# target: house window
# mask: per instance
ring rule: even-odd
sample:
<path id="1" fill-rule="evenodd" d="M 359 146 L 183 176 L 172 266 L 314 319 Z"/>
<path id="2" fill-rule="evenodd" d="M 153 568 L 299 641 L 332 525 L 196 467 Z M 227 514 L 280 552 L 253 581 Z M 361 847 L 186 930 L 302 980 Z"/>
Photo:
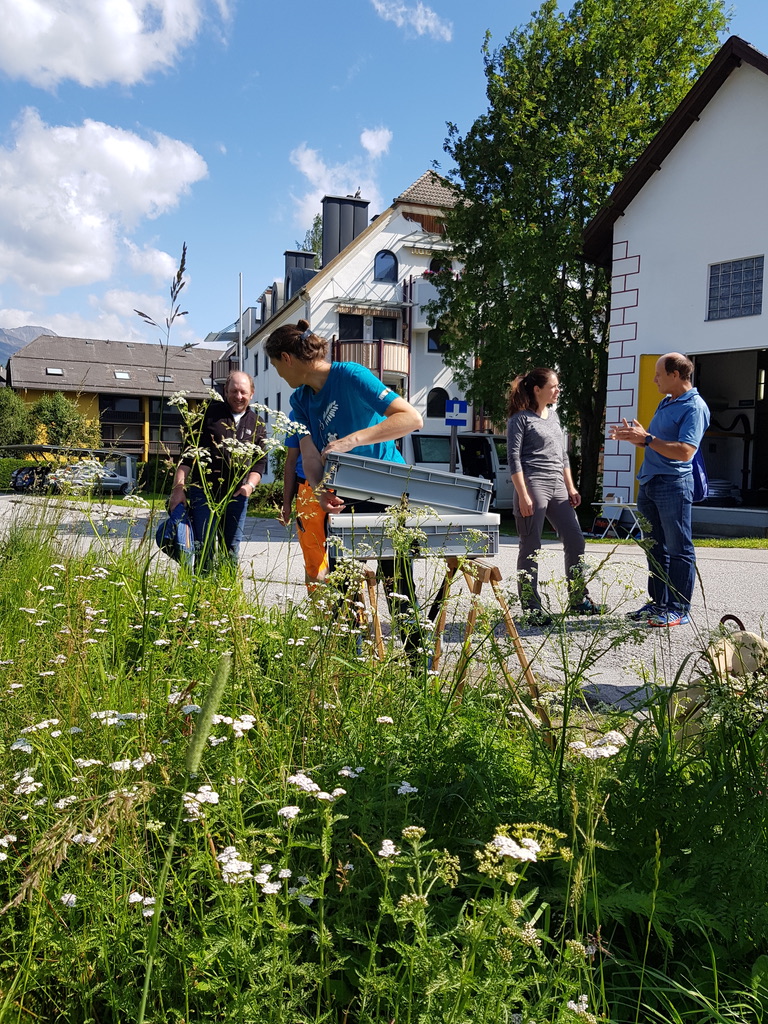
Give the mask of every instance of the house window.
<path id="1" fill-rule="evenodd" d="M 398 275 L 398 262 L 396 256 L 391 252 L 387 250 L 382 250 L 375 256 L 374 263 L 374 280 L 382 282 L 397 283 Z"/>
<path id="2" fill-rule="evenodd" d="M 114 375 L 115 379 L 126 380 L 130 380 L 130 373 L 126 371 L 115 370 Z"/>
<path id="3" fill-rule="evenodd" d="M 62 376 L 64 372 L 62 368 L 56 367 L 46 367 L 46 375 L 55 375 Z"/>
<path id="4" fill-rule="evenodd" d="M 339 313 L 339 341 L 359 341 L 363 339 L 363 315 L 343 314 Z"/>
<path id="5" fill-rule="evenodd" d="M 446 352 L 448 347 L 442 339 L 442 332 L 439 328 L 435 328 L 429 331 L 427 339 L 427 352 L 442 353 Z"/>
<path id="6" fill-rule="evenodd" d="M 398 318 L 390 317 L 373 317 L 373 340 L 385 340 L 398 341 Z"/>
<path id="7" fill-rule="evenodd" d="M 201 378 L 202 384 L 207 387 L 212 387 L 213 383 L 213 379 L 210 377 L 203 377 L 205 378 Z"/>
<path id="8" fill-rule="evenodd" d="M 442 388 L 433 388 L 429 393 L 427 397 L 426 413 L 427 417 L 445 418 L 446 404 L 449 397 L 447 392 Z"/>
<path id="9" fill-rule="evenodd" d="M 113 396 L 107 396 L 105 400 L 105 408 L 108 408 L 115 412 L 128 413 L 141 413 L 142 410 L 140 397 L 119 396 L 115 395 Z"/>
<path id="10" fill-rule="evenodd" d="M 282 409 L 282 394 L 280 391 L 276 396 L 276 411 L 281 413 Z"/>
<path id="11" fill-rule="evenodd" d="M 444 256 L 437 256 L 439 257 L 434 257 L 430 260 L 429 271 L 430 273 L 435 274 L 450 268 L 450 261 Z"/>
<path id="12" fill-rule="evenodd" d="M 708 320 L 716 320 L 761 314 L 762 308 L 763 274 L 764 255 L 712 265 L 709 269 Z"/>
<path id="13" fill-rule="evenodd" d="M 163 383 L 172 383 L 174 379 L 172 376 L 166 375 L 159 375 L 158 373 L 157 378 L 158 382 Z"/>

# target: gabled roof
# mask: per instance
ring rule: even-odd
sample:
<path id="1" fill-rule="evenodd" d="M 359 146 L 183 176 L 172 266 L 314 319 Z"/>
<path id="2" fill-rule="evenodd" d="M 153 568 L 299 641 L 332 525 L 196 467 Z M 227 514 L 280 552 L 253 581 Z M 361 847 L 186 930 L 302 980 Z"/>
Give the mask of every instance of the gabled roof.
<path id="1" fill-rule="evenodd" d="M 315 273 L 300 291 L 296 293 L 250 335 L 247 341 L 267 335 L 275 329 L 274 325 L 282 320 L 289 309 L 303 305 L 305 292 L 311 293 L 335 273 L 343 263 L 387 225 L 399 206 L 422 206 L 425 210 L 412 213 L 412 219 L 419 220 L 423 217 L 428 225 L 448 206 L 455 206 L 455 196 L 444 184 L 445 180 L 431 170 L 426 172 L 399 196 L 338 254 L 328 263 Z M 432 234 L 428 227 L 423 234 Z M 376 306 L 388 305 L 377 301 Z"/>
<path id="2" fill-rule="evenodd" d="M 168 395 L 181 390 L 187 391 L 192 398 L 207 397 L 208 386 L 203 383 L 203 378 L 210 379 L 212 361 L 222 359 L 224 355 L 220 349 L 71 338 L 42 335 L 10 357 L 8 384 L 15 389 L 56 390 L 86 393 L 118 393 L 148 396 Z M 157 377 L 171 377 L 171 381 L 159 381 Z M 63 371 L 53 374 L 47 372 L 49 368 Z M 129 377 L 115 377 L 116 371 Z"/>
<path id="3" fill-rule="evenodd" d="M 407 189 L 392 201 L 396 204 L 403 203 L 423 205 L 434 207 L 439 210 L 453 207 L 456 203 L 456 197 L 447 185 L 446 180 L 430 169 Z"/>
<path id="4" fill-rule="evenodd" d="M 585 228 L 583 239 L 583 252 L 588 262 L 610 267 L 612 254 L 613 225 L 675 147 L 734 70 L 744 62 L 768 75 L 768 57 L 738 36 L 732 36 L 726 41 L 645 150 L 613 190 L 606 204 Z"/>

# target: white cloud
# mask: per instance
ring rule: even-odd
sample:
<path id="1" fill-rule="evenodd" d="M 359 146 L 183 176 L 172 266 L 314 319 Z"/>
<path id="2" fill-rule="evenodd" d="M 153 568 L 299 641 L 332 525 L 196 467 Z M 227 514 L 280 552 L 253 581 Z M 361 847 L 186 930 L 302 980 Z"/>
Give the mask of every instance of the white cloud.
<path id="1" fill-rule="evenodd" d="M 33 325 L 41 326 L 63 337 L 91 338 L 154 343 L 165 339 L 164 326 L 159 329 L 148 327 L 133 311 L 138 308 L 150 314 L 157 323 L 164 325 L 164 319 L 168 312 L 168 294 L 111 289 L 102 295 L 90 294 L 83 304 L 83 312 L 46 312 L 40 309 L 0 308 L 0 325 L 6 328 Z M 175 344 L 201 340 L 187 324 L 185 318 L 179 318 L 172 329 L 171 342 Z"/>
<path id="2" fill-rule="evenodd" d="M 393 22 L 398 28 L 403 28 L 420 36 L 427 35 L 438 41 L 450 42 L 452 38 L 453 27 L 451 22 L 445 21 L 434 11 L 419 0 L 413 7 L 398 0 L 370 0 L 378 15 L 385 20 Z"/>
<path id="3" fill-rule="evenodd" d="M 150 73 L 171 67 L 184 47 L 192 42 L 200 30 L 209 2 L 205 0 L 0 0 L 0 12 L 4 11 L 0 36 L 0 69 L 13 78 L 23 79 L 50 89 L 63 80 L 71 79 L 86 87 L 115 82 L 128 85 L 145 79 Z M 230 17 L 228 0 L 213 0 L 219 15 L 225 22 Z"/>
<path id="4" fill-rule="evenodd" d="M 122 239 L 128 251 L 128 264 L 136 273 L 145 274 L 151 277 L 158 285 L 170 282 L 176 273 L 179 260 L 178 256 L 175 257 L 164 251 L 148 246 L 140 248 L 128 239 Z"/>
<path id="5" fill-rule="evenodd" d="M 391 129 L 383 127 L 379 127 L 375 129 L 364 129 L 360 136 L 360 140 L 363 147 L 369 154 L 372 159 L 377 159 L 388 152 L 393 136 Z"/>
<path id="6" fill-rule="evenodd" d="M 361 197 L 370 201 L 370 212 L 380 212 L 384 205 L 373 167 L 373 162 L 387 152 L 393 136 L 392 131 L 382 126 L 375 129 L 364 129 L 359 140 L 367 156 L 354 157 L 345 162 L 331 165 L 327 164 L 318 150 L 311 148 L 304 142 L 290 153 L 290 161 L 310 183 L 310 190 L 300 197 L 294 197 L 296 204 L 296 222 L 298 226 L 306 229 L 321 208 L 321 201 L 324 195 L 354 195 L 359 188 Z"/>
<path id="7" fill-rule="evenodd" d="M 131 231 L 141 220 L 154 218 L 175 207 L 194 182 L 206 176 L 208 168 L 200 155 L 185 143 L 157 134 L 151 142 L 133 133 L 91 119 L 78 126 L 48 126 L 34 109 L 27 109 L 16 127 L 15 147 L 0 150 L 0 280 L 11 279 L 33 292 L 53 294 L 68 286 L 86 285 L 109 277 L 118 258 L 120 229 Z M 153 272 L 162 258 L 160 254 L 153 258 Z"/>

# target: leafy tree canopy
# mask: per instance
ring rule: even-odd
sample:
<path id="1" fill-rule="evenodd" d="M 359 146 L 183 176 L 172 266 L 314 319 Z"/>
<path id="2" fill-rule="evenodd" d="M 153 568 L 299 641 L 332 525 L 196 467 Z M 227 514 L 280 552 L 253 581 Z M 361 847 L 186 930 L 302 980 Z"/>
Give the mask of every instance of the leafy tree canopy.
<path id="1" fill-rule="evenodd" d="M 60 391 L 39 398 L 31 408 L 31 415 L 34 422 L 44 429 L 45 437 L 40 439 L 42 443 L 70 448 L 83 447 L 98 447 L 101 443 L 100 427 L 98 422 L 88 420 L 78 409 L 75 403 Z"/>
<path id="2" fill-rule="evenodd" d="M 305 234 L 303 241 L 296 241 L 296 249 L 305 252 L 311 252 L 315 254 L 314 265 L 315 269 L 319 269 L 321 264 L 322 246 L 322 216 L 318 213 L 314 218 L 311 226 Z"/>
<path id="3" fill-rule="evenodd" d="M 559 13 L 555 0 L 546 0 L 527 26 L 512 33 L 498 50 L 483 48 L 489 107 L 464 136 L 451 124 L 444 148 L 456 164 L 447 176 L 457 195 L 457 206 L 447 213 L 446 226 L 453 256 L 465 265 L 458 279 L 446 270 L 436 276 L 440 297 L 431 312 L 439 318 L 449 350 L 446 357 L 463 387 L 497 420 L 504 416 L 504 381 L 537 365 L 558 368 L 564 388 L 561 412 L 570 428 L 581 435 L 581 490 L 587 501 L 595 492 L 605 404 L 610 283 L 605 270 L 584 264 L 581 253 L 582 231 L 712 57 L 727 23 L 722 0 L 579 0 L 568 14 Z"/>
<path id="4" fill-rule="evenodd" d="M 30 415 L 30 408 L 24 401 L 19 394 L 9 387 L 1 387 L 0 392 L 0 449 L 5 445 L 28 444 L 35 443 L 36 427 Z"/>

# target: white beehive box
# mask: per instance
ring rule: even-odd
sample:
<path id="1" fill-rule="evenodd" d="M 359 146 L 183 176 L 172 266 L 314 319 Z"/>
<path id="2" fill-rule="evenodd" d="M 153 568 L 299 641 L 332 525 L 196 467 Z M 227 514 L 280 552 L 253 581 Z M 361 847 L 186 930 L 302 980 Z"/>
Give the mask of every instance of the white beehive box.
<path id="1" fill-rule="evenodd" d="M 500 515 L 494 513 L 474 514 L 447 513 L 443 516 L 416 516 L 407 518 L 396 527 L 400 535 L 408 537 L 408 552 L 415 557 L 434 555 L 479 556 L 494 555 L 498 552 Z M 350 557 L 360 559 L 393 557 L 395 551 L 391 535 L 393 531 L 394 521 L 392 516 L 380 514 L 341 514 L 328 516 L 328 537 L 329 549 L 336 558 Z"/>
<path id="2" fill-rule="evenodd" d="M 405 493 L 409 505 L 416 507 L 429 507 L 439 512 L 450 511 L 484 514 L 488 512 L 492 494 L 492 483 L 487 480 L 444 471 L 430 470 L 401 463 L 387 462 L 350 453 L 331 453 L 326 458 L 324 479 L 327 486 L 334 489 L 345 498 L 371 501 L 387 505 L 398 504 Z"/>

